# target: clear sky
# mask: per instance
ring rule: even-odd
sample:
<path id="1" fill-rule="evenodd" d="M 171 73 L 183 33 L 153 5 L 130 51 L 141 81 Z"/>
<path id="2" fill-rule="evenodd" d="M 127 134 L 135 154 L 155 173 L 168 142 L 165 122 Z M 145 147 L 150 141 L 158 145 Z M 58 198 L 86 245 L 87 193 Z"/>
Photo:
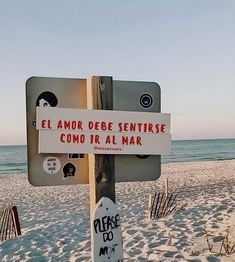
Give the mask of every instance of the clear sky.
<path id="1" fill-rule="evenodd" d="M 86 78 L 92 75 L 110 75 L 116 80 L 154 81 L 160 84 L 162 91 L 162 112 L 172 113 L 172 122 L 171 131 L 174 139 L 223 138 L 235 138 L 235 0 L 229 0 L 160 0 L 99 0 L 95 1 L 85 0 L 49 0 L 0 0 L 0 88 L 1 92 L 0 115 L 0 144 L 26 144 L 25 81 L 31 76 L 44 76 L 74 78 Z"/>

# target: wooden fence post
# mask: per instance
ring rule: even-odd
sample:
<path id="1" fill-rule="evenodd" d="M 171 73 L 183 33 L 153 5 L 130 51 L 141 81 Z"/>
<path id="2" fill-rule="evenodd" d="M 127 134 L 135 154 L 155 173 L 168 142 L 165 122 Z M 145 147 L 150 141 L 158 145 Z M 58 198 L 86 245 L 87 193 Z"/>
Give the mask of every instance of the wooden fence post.
<path id="1" fill-rule="evenodd" d="M 20 236 L 21 234 L 21 229 L 19 219 L 17 208 L 16 206 L 12 206 L 13 220 L 17 236 Z"/>
<path id="2" fill-rule="evenodd" d="M 151 219 L 152 215 L 153 205 L 152 207 L 153 203 L 152 193 L 149 194 L 148 207 L 148 219 Z"/>
<path id="3" fill-rule="evenodd" d="M 0 213 L 0 242 L 2 242 L 10 238 L 16 237 L 21 235 L 21 231 L 19 219 L 17 209 L 17 207 L 10 204 L 8 204 Z"/>

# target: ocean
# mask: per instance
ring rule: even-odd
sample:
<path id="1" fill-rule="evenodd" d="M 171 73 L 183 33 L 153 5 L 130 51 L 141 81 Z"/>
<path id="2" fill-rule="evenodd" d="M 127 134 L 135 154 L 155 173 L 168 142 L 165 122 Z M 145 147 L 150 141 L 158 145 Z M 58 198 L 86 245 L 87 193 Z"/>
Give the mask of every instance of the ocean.
<path id="1" fill-rule="evenodd" d="M 162 163 L 184 162 L 195 161 L 203 161 L 222 160 L 226 160 L 235 159 L 235 139 L 211 139 L 209 140 L 186 140 L 172 141 L 172 147 L 171 154 L 166 156 L 162 156 Z M 12 174 L 16 173 L 19 174 L 23 173 L 27 173 L 27 147 L 23 145 L 21 146 L 0 146 L 0 174 Z"/>

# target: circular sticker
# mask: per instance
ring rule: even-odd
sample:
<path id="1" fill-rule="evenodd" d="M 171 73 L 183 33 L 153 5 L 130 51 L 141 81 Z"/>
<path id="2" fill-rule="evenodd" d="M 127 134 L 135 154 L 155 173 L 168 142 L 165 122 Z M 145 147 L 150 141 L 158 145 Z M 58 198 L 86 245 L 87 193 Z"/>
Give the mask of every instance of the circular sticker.
<path id="1" fill-rule="evenodd" d="M 143 94 L 142 96 L 141 94 L 140 100 L 139 100 L 142 107 L 147 108 L 151 107 L 153 103 L 153 97 L 149 94 Z"/>
<path id="2" fill-rule="evenodd" d="M 61 164 L 60 160 L 56 157 L 50 156 L 52 157 L 47 157 L 43 162 L 43 170 L 48 174 L 55 174 L 55 173 L 59 172 L 60 168 L 61 168 Z"/>
<path id="3" fill-rule="evenodd" d="M 58 102 L 58 100 L 54 93 L 50 92 L 51 91 L 47 91 L 42 93 L 38 96 L 36 103 L 37 106 L 45 107 L 48 106 L 53 107 L 57 106 Z"/>
<path id="4" fill-rule="evenodd" d="M 75 177 L 76 168 L 75 167 L 72 163 L 67 163 L 63 168 L 64 178 L 73 177 Z"/>

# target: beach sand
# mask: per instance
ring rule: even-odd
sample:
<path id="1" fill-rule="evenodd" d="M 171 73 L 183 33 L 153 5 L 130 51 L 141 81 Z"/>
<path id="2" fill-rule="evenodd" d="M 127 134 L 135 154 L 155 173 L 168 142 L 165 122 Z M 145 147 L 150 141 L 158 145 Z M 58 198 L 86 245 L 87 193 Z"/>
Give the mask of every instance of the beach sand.
<path id="1" fill-rule="evenodd" d="M 116 202 L 121 215 L 121 224 L 123 240 L 124 257 L 126 261 L 192 261 L 196 262 L 205 261 L 215 262 L 220 261 L 235 261 L 235 247 L 232 255 L 225 254 L 224 248 L 220 253 L 221 241 L 221 236 L 225 236 L 228 230 L 231 241 L 230 245 L 235 244 L 235 160 L 228 160 L 224 161 L 172 163 L 162 165 L 162 174 L 159 180 L 150 182 L 116 183 Z M 34 187 L 29 184 L 26 175 L 12 175 L 0 175 L 0 205 L 9 202 L 17 206 L 23 235 L 15 239 L 10 239 L 0 244 L 0 261 L 91 261 L 90 247 L 91 249 L 89 215 L 89 185 L 46 187 Z M 179 205 L 182 209 L 160 219 L 148 220 L 148 205 L 149 193 L 163 190 L 166 177 L 169 179 L 169 190 L 176 193 Z M 213 244 L 212 251 L 208 251 L 207 236 L 211 245 Z"/>

